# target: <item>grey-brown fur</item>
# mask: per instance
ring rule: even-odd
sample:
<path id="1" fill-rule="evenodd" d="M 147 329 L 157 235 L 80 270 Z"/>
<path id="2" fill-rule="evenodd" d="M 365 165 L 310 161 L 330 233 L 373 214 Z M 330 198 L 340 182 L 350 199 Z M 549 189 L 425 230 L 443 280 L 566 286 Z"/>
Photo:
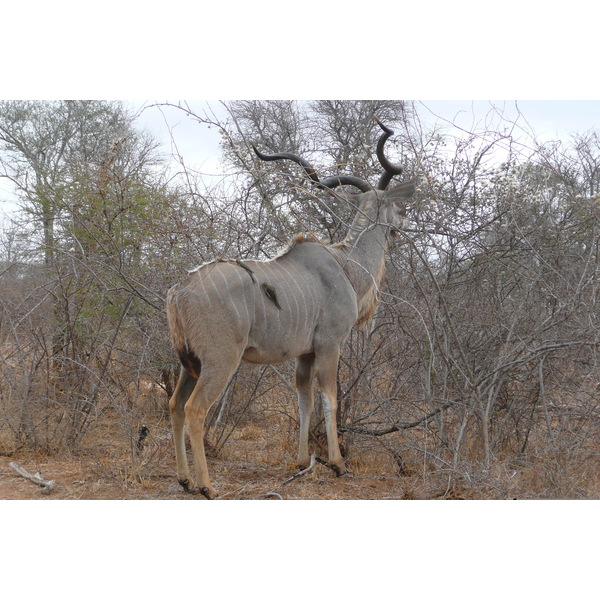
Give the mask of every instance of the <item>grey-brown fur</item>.
<path id="1" fill-rule="evenodd" d="M 183 428 L 186 422 L 190 438 L 198 487 L 207 498 L 214 498 L 216 493 L 209 480 L 203 444 L 203 424 L 207 411 L 222 392 L 240 363 L 272 364 L 296 359 L 296 382 L 301 419 L 298 463 L 302 469 L 309 464 L 308 440 L 309 424 L 314 404 L 312 382 L 315 376 L 322 395 L 328 440 L 328 463 L 339 474 L 345 473 L 336 428 L 337 393 L 336 380 L 340 348 L 353 326 L 359 325 L 371 317 L 377 301 L 379 288 L 384 272 L 384 255 L 390 229 L 403 226 L 404 203 L 414 193 L 414 182 L 398 185 L 387 191 L 375 189 L 354 195 L 352 201 L 359 208 L 344 243 L 330 245 L 322 243 L 311 234 L 297 235 L 286 251 L 270 261 L 235 260 L 221 259 L 204 265 L 189 274 L 187 280 L 169 289 L 167 300 L 167 312 L 172 341 L 184 367 L 170 404 L 176 451 L 178 479 L 185 489 L 191 489 L 189 469 L 186 458 Z M 379 146 L 378 155 L 386 170 L 400 169 L 382 159 Z"/>

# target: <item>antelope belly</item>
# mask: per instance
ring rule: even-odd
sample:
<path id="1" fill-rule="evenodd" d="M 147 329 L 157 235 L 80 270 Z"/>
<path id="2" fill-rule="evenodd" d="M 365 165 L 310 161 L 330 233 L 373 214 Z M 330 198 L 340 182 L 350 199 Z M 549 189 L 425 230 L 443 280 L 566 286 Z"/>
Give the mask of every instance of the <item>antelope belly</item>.
<path id="1" fill-rule="evenodd" d="M 244 362 L 258 364 L 275 364 L 287 361 L 301 355 L 310 354 L 313 352 L 312 344 L 307 339 L 299 343 L 299 341 L 294 342 L 284 339 L 279 340 L 272 340 L 267 344 L 263 343 L 261 344 L 251 345 L 247 347 L 242 357 Z"/>

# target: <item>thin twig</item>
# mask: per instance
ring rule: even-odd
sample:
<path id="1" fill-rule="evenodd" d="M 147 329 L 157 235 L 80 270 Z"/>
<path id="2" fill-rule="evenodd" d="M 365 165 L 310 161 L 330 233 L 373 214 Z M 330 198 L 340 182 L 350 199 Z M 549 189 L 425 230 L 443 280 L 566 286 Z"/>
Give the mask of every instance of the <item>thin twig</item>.
<path id="1" fill-rule="evenodd" d="M 284 499 L 281 495 L 277 493 L 277 490 L 281 489 L 282 487 L 303 476 L 309 472 L 313 469 L 317 462 L 317 455 L 312 453 L 309 466 L 305 469 L 297 473 L 266 494 L 265 493 L 265 498 L 272 496 L 275 496 Z"/>

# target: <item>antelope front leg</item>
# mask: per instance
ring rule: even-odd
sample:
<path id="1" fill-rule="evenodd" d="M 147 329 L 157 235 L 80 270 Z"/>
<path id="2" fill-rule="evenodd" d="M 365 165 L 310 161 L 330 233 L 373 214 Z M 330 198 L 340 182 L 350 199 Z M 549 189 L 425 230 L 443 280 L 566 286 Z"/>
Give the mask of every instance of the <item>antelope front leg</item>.
<path id="1" fill-rule="evenodd" d="M 328 464 L 334 471 L 338 477 L 345 474 L 347 472 L 344 466 L 344 462 L 340 452 L 337 431 L 337 421 L 336 417 L 337 413 L 337 372 L 339 357 L 339 349 L 333 349 L 328 352 L 320 355 L 316 361 L 316 374 L 322 398 L 328 444 Z"/>
<path id="2" fill-rule="evenodd" d="M 296 386 L 297 390 L 300 422 L 298 462 L 299 469 L 304 469 L 308 467 L 310 463 L 308 444 L 311 417 L 313 412 L 314 404 L 314 394 L 312 385 L 314 370 L 314 356 L 302 356 L 296 359 Z"/>

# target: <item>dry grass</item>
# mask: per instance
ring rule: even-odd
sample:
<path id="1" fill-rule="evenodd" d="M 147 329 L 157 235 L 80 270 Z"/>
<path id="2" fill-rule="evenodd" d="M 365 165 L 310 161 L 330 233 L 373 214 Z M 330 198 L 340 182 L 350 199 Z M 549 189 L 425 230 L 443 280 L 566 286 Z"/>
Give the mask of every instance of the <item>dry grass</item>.
<path id="1" fill-rule="evenodd" d="M 233 410 L 222 430 L 211 430 L 207 440 L 209 469 L 215 486 L 223 499 L 261 499 L 275 488 L 284 499 L 494 499 L 517 498 L 600 498 L 599 443 L 593 420 L 580 425 L 572 419 L 558 425 L 551 439 L 542 426 L 533 432 L 526 453 L 518 454 L 508 449 L 503 456 L 495 456 L 490 467 L 486 470 L 478 460 L 477 436 L 472 436 L 465 445 L 463 463 L 454 465 L 432 444 L 433 434 L 422 429 L 402 431 L 378 438 L 346 433 L 340 439 L 352 477 L 337 478 L 326 466 L 318 464 L 307 474 L 281 487 L 296 472 L 297 422 L 293 400 L 276 393 L 262 395 L 241 415 Z M 59 448 L 52 452 L 35 450 L 30 446 L 16 447 L 8 434 L 0 435 L 0 499 L 199 499 L 182 492 L 176 480 L 174 453 L 166 404 L 158 389 L 144 390 L 128 408 L 113 406 L 100 414 L 79 446 Z M 42 496 L 40 488 L 18 476 L 8 465 L 13 460 L 32 472 L 40 471 L 44 477 L 56 480 L 57 486 L 50 496 Z M 326 441 L 317 427 L 311 440 L 312 451 L 326 457 Z M 141 423 L 146 424 L 150 431 L 141 454 L 135 451 L 138 430 Z"/>

